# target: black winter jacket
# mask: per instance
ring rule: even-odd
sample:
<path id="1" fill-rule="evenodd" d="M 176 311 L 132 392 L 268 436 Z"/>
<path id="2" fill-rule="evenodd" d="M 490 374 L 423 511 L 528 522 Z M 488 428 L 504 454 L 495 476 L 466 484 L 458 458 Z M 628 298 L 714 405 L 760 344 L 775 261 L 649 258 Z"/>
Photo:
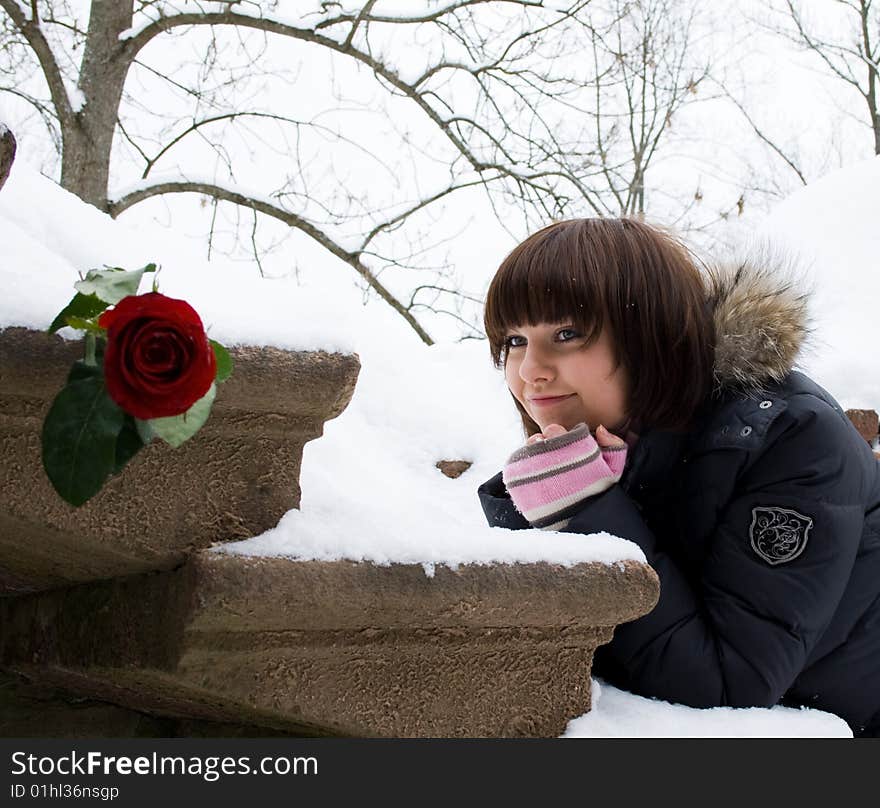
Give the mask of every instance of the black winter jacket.
<path id="1" fill-rule="evenodd" d="M 563 531 L 586 534 L 605 531 L 638 543 L 662 585 L 658 605 L 646 616 L 617 628 L 611 642 L 597 651 L 593 673 L 637 693 L 698 707 L 804 705 L 832 712 L 846 720 L 856 736 L 880 736 L 880 463 L 833 398 L 804 374 L 766 362 L 758 352 L 722 355 L 727 335 L 752 333 L 757 324 L 748 321 L 758 307 L 727 307 L 716 299 L 716 376 L 720 387 L 687 432 L 645 431 L 630 452 L 621 483 L 588 501 Z M 482 506 L 491 525 L 514 529 L 530 527 L 509 498 L 500 473 L 478 488 Z M 726 292 L 767 300 L 769 275 L 741 271 L 731 276 Z M 761 322 L 767 340 L 792 339 L 792 331 Z M 781 311 L 792 303 L 785 286 L 769 289 Z"/>

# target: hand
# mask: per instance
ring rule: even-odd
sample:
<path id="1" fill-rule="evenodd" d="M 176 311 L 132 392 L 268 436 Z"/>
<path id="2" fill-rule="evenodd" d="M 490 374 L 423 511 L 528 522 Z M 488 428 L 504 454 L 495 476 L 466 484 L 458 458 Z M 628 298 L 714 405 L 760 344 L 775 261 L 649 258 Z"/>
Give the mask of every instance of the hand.
<path id="1" fill-rule="evenodd" d="M 607 490 L 621 479 L 626 463 L 628 448 L 626 442 L 600 425 L 593 435 L 584 421 L 569 430 L 558 424 L 549 424 L 538 434 L 531 436 L 524 445 L 508 458 L 502 471 L 502 479 L 514 505 L 532 527 L 551 530 L 562 530 L 571 518 L 561 516 L 572 509 L 574 503 L 583 503 Z"/>
<path id="2" fill-rule="evenodd" d="M 595 431 L 595 439 L 600 448 L 605 448 L 618 447 L 624 445 L 625 441 L 621 438 L 611 433 L 601 424 Z M 551 438 L 565 434 L 568 430 L 558 424 L 549 424 L 543 431 L 532 436 L 526 441 L 526 445 L 530 445 Z"/>
<path id="3" fill-rule="evenodd" d="M 558 424 L 550 424 L 545 428 L 543 432 L 530 436 L 526 442 L 526 445 L 531 445 L 535 443 L 541 442 L 547 439 L 565 434 L 568 430 Z"/>

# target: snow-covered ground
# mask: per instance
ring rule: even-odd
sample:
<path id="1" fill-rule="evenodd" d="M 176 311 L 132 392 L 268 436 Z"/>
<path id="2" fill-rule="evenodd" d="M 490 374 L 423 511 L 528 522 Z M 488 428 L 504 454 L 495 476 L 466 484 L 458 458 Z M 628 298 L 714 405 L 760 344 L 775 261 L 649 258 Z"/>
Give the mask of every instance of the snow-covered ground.
<path id="1" fill-rule="evenodd" d="M 94 210 L 32 171 L 20 158 L 0 196 L 0 270 L 5 294 L 0 299 L 0 325 L 45 328 L 72 295 L 77 273 L 106 264 L 134 268 L 154 260 L 161 265 L 159 288 L 166 294 L 187 299 L 202 315 L 212 337 L 226 344 L 269 344 L 287 348 L 356 351 L 363 366 L 352 402 L 342 415 L 326 425 L 324 436 L 305 446 L 301 478 L 302 504 L 263 535 L 222 548 L 224 552 L 309 558 L 420 562 L 429 576 L 437 564 L 547 560 L 564 563 L 645 558 L 632 542 L 605 534 L 589 537 L 487 528 L 474 491 L 523 440 L 518 419 L 499 372 L 493 370 L 484 341 L 425 346 L 394 312 L 378 303 L 365 307 L 346 273 L 264 280 L 238 266 L 217 261 L 207 264 L 169 230 L 131 229 Z M 880 189 L 880 157 L 809 186 L 781 205 L 760 235 L 798 251 L 822 308 L 814 341 L 818 345 L 801 366 L 836 395 L 845 408 L 880 406 L 880 382 L 872 349 L 880 337 L 877 313 L 880 285 L 875 265 L 880 236 L 870 222 Z M 571 723 L 564 737 L 651 736 L 850 736 L 844 721 L 822 712 L 781 708 L 700 710 L 643 699 L 600 682 L 594 693 L 594 710 Z M 456 480 L 446 478 L 434 465 L 442 459 L 471 461 L 472 467 Z M 485 271 L 487 279 L 502 257 L 500 253 Z"/>
<path id="2" fill-rule="evenodd" d="M 774 209 L 764 225 L 762 235 L 798 261 L 808 281 L 815 285 L 811 317 L 815 331 L 803 364 L 813 377 L 836 396 L 843 407 L 880 409 L 880 375 L 876 355 L 880 326 L 880 230 L 876 213 L 880 204 L 880 160 L 879 156 L 835 172 L 794 193 Z"/>
<path id="3" fill-rule="evenodd" d="M 778 706 L 771 709 L 722 707 L 707 709 L 694 709 L 658 700 L 644 698 L 616 688 L 600 680 L 592 679 L 592 711 L 571 721 L 562 737 L 567 738 L 610 738 L 633 737 L 654 738 L 717 737 L 736 738 L 761 737 L 853 737 L 850 728 L 838 717 L 825 712 L 803 708 L 799 709 Z"/>

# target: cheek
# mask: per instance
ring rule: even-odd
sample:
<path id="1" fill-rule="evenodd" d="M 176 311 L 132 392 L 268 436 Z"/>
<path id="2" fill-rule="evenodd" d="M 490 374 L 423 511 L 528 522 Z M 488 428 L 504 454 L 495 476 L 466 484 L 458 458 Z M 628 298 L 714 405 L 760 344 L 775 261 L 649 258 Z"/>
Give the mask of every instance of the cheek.
<path id="1" fill-rule="evenodd" d="M 606 386 L 606 400 L 609 410 L 622 416 L 628 411 L 628 386 L 625 375 L 618 371 L 609 381 Z"/>
<path id="2" fill-rule="evenodd" d="M 605 362 L 597 362 L 589 367 L 582 367 L 579 376 L 584 381 L 581 385 L 582 396 L 587 404 L 591 405 L 606 418 L 622 412 L 627 408 L 628 392 L 625 375 L 621 367 L 615 372 L 612 365 Z"/>

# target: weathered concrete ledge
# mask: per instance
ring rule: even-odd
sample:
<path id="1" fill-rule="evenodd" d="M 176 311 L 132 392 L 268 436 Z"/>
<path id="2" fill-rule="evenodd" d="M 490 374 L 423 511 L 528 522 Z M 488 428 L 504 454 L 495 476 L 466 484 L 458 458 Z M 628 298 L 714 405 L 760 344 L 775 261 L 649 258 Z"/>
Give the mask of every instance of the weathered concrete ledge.
<path id="1" fill-rule="evenodd" d="M 230 379 L 220 386 L 210 420 L 195 437 L 174 451 L 157 440 L 138 454 L 100 493 L 79 509 L 69 506 L 54 492 L 42 469 L 40 436 L 46 412 L 65 381 L 71 364 L 83 355 L 82 343 L 22 328 L 0 330 L 0 512 L 0 594 L 17 594 L 179 565 L 189 552 L 212 544 L 258 534 L 276 525 L 283 513 L 300 505 L 299 474 L 304 443 L 321 435 L 324 422 L 337 416 L 351 400 L 360 365 L 357 356 L 248 347 L 230 349 L 236 366 Z"/>
<path id="2" fill-rule="evenodd" d="M 50 738 L 225 737 L 291 737 L 292 732 L 232 721 L 223 722 L 151 715 L 129 708 L 89 698 L 80 693 L 34 683 L 14 674 L 0 672 L 0 738 Z"/>
<path id="3" fill-rule="evenodd" d="M 875 409 L 848 409 L 846 414 L 862 437 L 873 447 L 878 445 L 878 438 L 880 438 L 880 417 Z M 880 461 L 880 449 L 875 449 L 874 454 Z"/>
<path id="4" fill-rule="evenodd" d="M 298 561 L 280 558 L 255 559 L 202 552 L 178 570 L 84 585 L 42 594 L 0 599 L 0 667 L 39 682 L 156 715 L 251 724 L 308 734 L 404 737 L 509 736 L 558 736 L 570 719 L 590 709 L 590 673 L 594 648 L 611 640 L 613 627 L 650 611 L 658 598 L 659 584 L 651 567 L 634 562 L 576 565 L 569 568 L 549 564 L 467 565 L 454 570 L 440 566 L 430 579 L 419 565 L 376 566 L 370 563 Z"/>

